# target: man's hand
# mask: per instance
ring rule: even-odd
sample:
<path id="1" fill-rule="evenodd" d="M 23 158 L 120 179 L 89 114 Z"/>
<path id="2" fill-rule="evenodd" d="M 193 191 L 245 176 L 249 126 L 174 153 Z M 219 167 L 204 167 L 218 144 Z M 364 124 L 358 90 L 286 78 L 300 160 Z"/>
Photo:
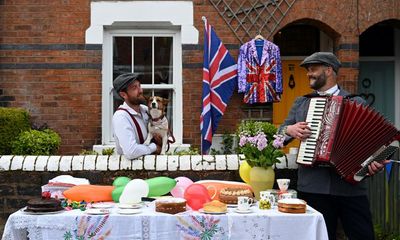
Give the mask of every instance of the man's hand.
<path id="1" fill-rule="evenodd" d="M 303 141 L 308 138 L 311 134 L 311 130 L 307 122 L 299 122 L 293 125 L 288 125 L 287 127 L 286 134 L 302 141 Z"/>
<path id="2" fill-rule="evenodd" d="M 380 163 L 379 163 L 375 161 L 371 162 L 368 166 L 369 173 L 368 174 L 369 176 L 373 176 L 374 175 L 384 169 L 382 168 L 391 161 L 390 160 L 386 160 L 384 161 Z"/>

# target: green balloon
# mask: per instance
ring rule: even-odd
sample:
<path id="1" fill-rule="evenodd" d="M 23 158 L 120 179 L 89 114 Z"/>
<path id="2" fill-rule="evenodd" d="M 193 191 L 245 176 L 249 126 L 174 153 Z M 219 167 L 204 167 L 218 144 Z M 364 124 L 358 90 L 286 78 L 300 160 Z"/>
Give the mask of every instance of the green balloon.
<path id="1" fill-rule="evenodd" d="M 176 180 L 168 177 L 156 177 L 154 178 L 153 178 L 145 180 L 148 184 L 149 186 L 149 192 L 148 197 L 153 197 L 160 196 L 164 195 L 168 193 L 174 188 L 176 184 Z"/>
<path id="2" fill-rule="evenodd" d="M 131 179 L 127 177 L 121 176 L 123 177 L 118 177 L 114 180 L 112 185 L 116 187 L 125 186 L 131 181 Z"/>
<path id="3" fill-rule="evenodd" d="M 118 186 L 120 187 L 115 187 L 115 188 L 112 192 L 112 198 L 114 202 L 118 203 L 121 195 L 125 187 L 126 186 Z"/>

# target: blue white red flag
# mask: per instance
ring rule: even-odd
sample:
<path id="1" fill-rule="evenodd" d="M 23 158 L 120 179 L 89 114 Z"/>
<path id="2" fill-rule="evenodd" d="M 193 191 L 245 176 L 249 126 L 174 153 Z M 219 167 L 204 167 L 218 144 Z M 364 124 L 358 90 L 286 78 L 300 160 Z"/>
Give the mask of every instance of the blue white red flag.
<path id="1" fill-rule="evenodd" d="M 212 143 L 212 135 L 216 132 L 218 124 L 228 104 L 237 83 L 237 64 L 231 56 L 216 34 L 213 28 L 208 24 L 207 19 L 203 18 L 205 26 L 204 37 L 204 59 L 203 63 L 202 104 L 202 112 L 200 118 L 200 127 L 202 138 L 202 154 L 208 154 Z"/>

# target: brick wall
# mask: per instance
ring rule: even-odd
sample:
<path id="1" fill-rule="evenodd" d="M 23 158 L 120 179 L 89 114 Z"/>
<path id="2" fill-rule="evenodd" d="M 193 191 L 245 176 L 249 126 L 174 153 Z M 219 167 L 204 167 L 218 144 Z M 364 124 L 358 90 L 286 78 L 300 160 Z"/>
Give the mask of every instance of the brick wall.
<path id="1" fill-rule="evenodd" d="M 61 134 L 62 145 L 60 150 L 62 154 L 75 154 L 84 149 L 89 149 L 94 144 L 101 144 L 101 66 L 102 45 L 85 45 L 85 31 L 90 25 L 90 0 L 54 1 L 2 0 L 0 4 L 0 106 L 23 107 L 30 111 L 34 122 L 39 125 L 46 123 Z M 344 67 L 340 70 L 339 81 L 342 86 L 352 92 L 356 90 L 358 76 L 359 46 L 359 35 L 371 26 L 386 19 L 400 19 L 400 1 L 349 0 L 341 1 L 319 0 L 296 0 L 286 16 L 282 20 L 275 32 L 294 22 L 300 22 L 315 25 L 335 39 L 335 49 Z M 223 19 L 208 0 L 194 0 L 194 25 L 199 31 L 199 45 L 183 45 L 183 118 L 183 142 L 200 146 L 199 118 L 201 105 L 201 91 L 203 28 L 202 15 L 206 16 L 235 59 L 240 43 Z M 244 96 L 235 93 L 220 124 L 218 133 L 233 132 L 237 124 L 244 116 L 241 100 Z"/>

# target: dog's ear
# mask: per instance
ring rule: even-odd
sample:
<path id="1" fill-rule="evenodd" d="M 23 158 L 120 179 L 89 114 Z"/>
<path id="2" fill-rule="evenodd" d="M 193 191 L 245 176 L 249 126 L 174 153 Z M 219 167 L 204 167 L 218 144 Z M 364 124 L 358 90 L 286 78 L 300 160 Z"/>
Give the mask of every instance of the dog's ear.
<path id="1" fill-rule="evenodd" d="M 165 106 L 170 102 L 169 99 L 163 98 L 163 102 L 164 106 Z"/>

